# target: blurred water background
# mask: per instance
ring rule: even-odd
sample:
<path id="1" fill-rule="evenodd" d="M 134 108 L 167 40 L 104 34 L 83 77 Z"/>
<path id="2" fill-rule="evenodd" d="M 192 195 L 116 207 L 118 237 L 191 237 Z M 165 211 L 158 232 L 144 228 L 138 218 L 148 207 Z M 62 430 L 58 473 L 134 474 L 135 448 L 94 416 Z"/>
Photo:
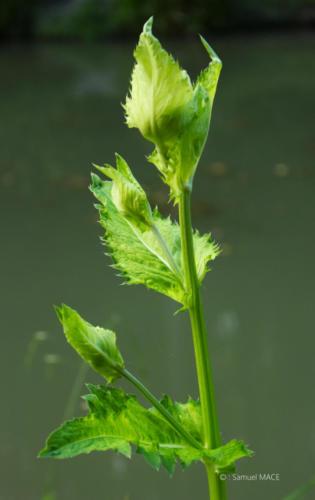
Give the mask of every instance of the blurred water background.
<path id="1" fill-rule="evenodd" d="M 99 241 L 101 230 L 88 188 L 91 163 L 112 162 L 115 150 L 126 157 L 139 179 L 147 187 L 152 202 L 168 212 L 167 193 L 154 168 L 144 160 L 151 147 L 124 125 L 121 105 L 127 92 L 135 38 L 129 41 L 108 40 L 93 44 L 4 42 L 0 48 L 0 102 L 2 119 L 0 127 L 1 281 L 1 361 L 2 401 L 0 419 L 0 500 L 144 500 L 208 498 L 203 468 L 196 464 L 184 473 L 178 468 L 173 479 L 151 470 L 140 456 L 131 461 L 112 453 L 94 454 L 67 461 L 37 460 L 36 455 L 48 433 L 66 417 L 85 413 L 79 395 L 85 393 L 83 382 L 101 381 L 95 374 L 82 368 L 81 361 L 65 342 L 51 305 L 65 302 L 78 310 L 88 321 L 117 329 L 120 347 L 129 365 L 159 396 L 166 391 L 179 401 L 197 393 L 189 325 L 185 314 L 174 315 L 176 304 L 143 288 L 121 286 Z M 313 321 L 314 297 L 315 134 L 314 130 L 315 38 L 311 31 L 304 31 L 225 34 L 209 32 L 208 39 L 225 62 L 215 105 L 210 136 L 195 181 L 193 218 L 195 226 L 204 231 L 211 231 L 224 250 L 205 282 L 204 296 L 223 439 L 242 438 L 256 451 L 255 459 L 239 462 L 239 474 L 280 473 L 280 481 L 229 481 L 232 500 L 277 500 L 315 473 L 314 330 Z M 208 62 L 198 39 L 165 40 L 166 45 L 194 76 Z"/>

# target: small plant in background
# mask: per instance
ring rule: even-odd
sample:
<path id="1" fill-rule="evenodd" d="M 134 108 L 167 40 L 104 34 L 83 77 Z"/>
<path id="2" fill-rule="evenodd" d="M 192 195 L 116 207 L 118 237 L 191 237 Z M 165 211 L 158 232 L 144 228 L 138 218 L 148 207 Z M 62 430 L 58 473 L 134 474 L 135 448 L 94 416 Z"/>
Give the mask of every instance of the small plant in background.
<path id="1" fill-rule="evenodd" d="M 253 454 L 242 441 L 234 439 L 222 445 L 217 415 L 205 323 L 200 288 L 210 263 L 220 251 L 209 234 L 201 235 L 192 229 L 190 203 L 193 179 L 208 133 L 212 108 L 222 62 L 205 40 L 200 38 L 211 60 L 193 85 L 188 75 L 162 47 L 152 33 L 152 18 L 145 25 L 135 52 L 136 63 L 133 70 L 130 93 L 125 104 L 127 126 L 138 128 L 145 139 L 153 143 L 154 149 L 148 160 L 158 168 L 164 182 L 169 186 L 171 201 L 178 207 L 179 223 L 161 216 L 157 208 L 151 209 L 146 193 L 136 179 L 127 163 L 120 155 L 116 154 L 116 168 L 108 165 L 97 168 L 109 181 L 92 174 L 91 191 L 97 199 L 100 221 L 105 231 L 104 243 L 113 259 L 115 267 L 128 284 L 142 284 L 175 300 L 190 317 L 199 389 L 199 401 L 190 399 L 185 403 L 176 403 L 168 395 L 159 401 L 144 384 L 128 370 L 116 342 L 116 335 L 113 331 L 92 325 L 86 321 L 73 309 L 65 305 L 55 308 L 69 343 L 87 363 L 107 381 L 106 385 L 88 385 L 89 394 L 84 397 L 89 409 L 88 415 L 65 422 L 49 436 L 45 447 L 40 453 L 40 457 L 67 458 L 93 451 L 114 450 L 130 458 L 133 447 L 157 470 L 162 464 L 172 476 L 177 460 L 184 468 L 197 460 L 205 465 L 212 500 L 226 499 L 226 485 L 219 474 L 234 469 L 236 460 Z M 135 397 L 112 385 L 122 378 L 127 380 L 151 403 L 149 408 L 142 405 Z"/>

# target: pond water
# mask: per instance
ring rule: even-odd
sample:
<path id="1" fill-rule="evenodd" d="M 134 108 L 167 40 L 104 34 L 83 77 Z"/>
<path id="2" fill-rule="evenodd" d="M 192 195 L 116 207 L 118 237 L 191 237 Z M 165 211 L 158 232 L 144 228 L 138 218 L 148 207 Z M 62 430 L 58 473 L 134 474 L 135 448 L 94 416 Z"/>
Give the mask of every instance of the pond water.
<path id="1" fill-rule="evenodd" d="M 197 396 L 190 332 L 186 314 L 173 315 L 178 306 L 165 298 L 139 287 L 122 287 L 98 239 L 101 234 L 88 186 L 91 163 L 112 162 L 115 150 L 125 156 L 149 190 L 152 202 L 167 210 L 167 194 L 154 169 L 143 157 L 151 150 L 134 129 L 129 131 L 123 122 L 122 103 L 126 94 L 132 62 L 132 43 L 95 45 L 2 46 L 0 53 L 0 98 L 2 117 L 0 129 L 1 279 L 2 286 L 1 333 L 2 406 L 0 416 L 1 500 L 187 500 L 208 498 L 204 468 L 196 464 L 184 473 L 179 467 L 171 481 L 165 472 L 156 473 L 138 455 L 131 461 L 112 453 L 94 454 L 67 461 L 37 460 L 36 455 L 48 433 L 65 417 L 84 413 L 79 396 L 85 393 L 83 382 L 101 381 L 90 371 L 84 370 L 78 357 L 66 343 L 51 306 L 62 301 L 77 309 L 88 321 L 117 329 L 121 349 L 130 368 L 136 372 L 157 395 L 167 392 L 182 402 L 188 395 Z M 213 114 L 212 129 L 195 182 L 194 225 L 212 233 L 224 249 L 205 281 L 204 296 L 223 441 L 236 437 L 245 440 L 256 453 L 255 458 L 239 462 L 239 474 L 279 473 L 279 481 L 247 480 L 229 481 L 230 498 L 237 500 L 278 500 L 315 473 L 314 326 L 314 287 L 315 145 L 314 110 L 315 66 L 314 61 L 315 37 L 309 33 L 292 35 L 227 38 L 210 39 L 225 63 Z M 199 43 L 188 41 L 167 44 L 194 75 L 208 62 Z"/>

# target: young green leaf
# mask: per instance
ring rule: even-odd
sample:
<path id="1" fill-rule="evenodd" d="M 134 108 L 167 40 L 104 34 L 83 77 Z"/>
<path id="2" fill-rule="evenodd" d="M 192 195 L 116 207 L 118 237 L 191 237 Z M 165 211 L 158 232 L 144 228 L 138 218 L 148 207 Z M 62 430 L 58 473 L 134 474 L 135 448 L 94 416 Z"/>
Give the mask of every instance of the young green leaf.
<path id="1" fill-rule="evenodd" d="M 250 452 L 242 442 L 234 440 L 215 450 L 206 450 L 202 448 L 196 448 L 187 443 L 168 423 L 156 409 L 146 409 L 132 396 L 119 389 L 88 384 L 90 393 L 84 397 L 89 407 L 89 413 L 86 417 L 76 418 L 65 423 L 49 436 L 45 447 L 40 453 L 40 457 L 49 457 L 63 459 L 94 451 L 114 450 L 130 458 L 133 445 L 155 469 L 159 469 L 161 464 L 172 474 L 178 460 L 184 468 L 188 466 L 194 461 L 212 461 L 218 471 L 225 469 L 233 464 L 235 460 L 245 456 L 250 456 Z M 173 403 L 169 397 L 164 397 L 162 402 L 173 416 L 201 443 L 201 420 L 199 403 L 190 400 L 187 404 Z"/>
<path id="2" fill-rule="evenodd" d="M 65 335 L 69 343 L 88 364 L 97 372 L 107 379 L 108 382 L 112 382 L 121 376 L 121 371 L 124 367 L 124 362 L 120 352 L 116 345 L 116 334 L 110 330 L 106 330 L 97 326 L 96 327 L 85 321 L 76 311 L 65 305 L 55 308 L 59 319 L 63 327 Z"/>
<path id="3" fill-rule="evenodd" d="M 152 17 L 145 24 L 134 54 L 136 62 L 132 75 L 130 95 L 126 99 L 125 110 L 128 127 L 137 127 L 144 137 L 155 144 L 155 148 L 149 159 L 159 170 L 165 183 L 170 186 L 171 196 L 175 202 L 186 185 L 190 186 L 208 134 L 214 95 L 222 64 L 218 57 L 202 37 L 202 41 L 212 61 L 199 77 L 196 84 L 192 84 L 188 75 L 162 47 L 159 41 L 152 33 Z"/>
<path id="4" fill-rule="evenodd" d="M 175 117 L 179 110 L 191 100 L 193 92 L 189 76 L 186 71 L 182 70 L 176 61 L 162 47 L 159 41 L 153 36 L 152 31 L 153 18 L 151 17 L 145 24 L 138 43 L 134 53 L 136 64 L 133 69 L 130 96 L 127 97 L 125 106 L 127 126 L 138 128 L 144 137 L 154 143 L 166 134 L 172 137 L 177 130 L 178 126 Z"/>
<path id="5" fill-rule="evenodd" d="M 116 154 L 116 169 L 108 165 L 104 167 L 97 167 L 100 171 L 112 180 L 112 188 L 111 193 L 113 202 L 120 213 L 132 224 L 141 231 L 144 231 L 151 228 L 153 222 L 151 208 L 145 192 L 133 175 L 127 163 L 120 155 Z"/>
<path id="6" fill-rule="evenodd" d="M 183 274 L 182 268 L 180 230 L 178 224 L 172 222 L 169 218 L 163 219 L 157 210 L 153 211 L 152 218 L 152 228 L 145 231 L 140 231 L 125 218 L 122 213 L 118 211 L 112 199 L 112 186 L 110 182 L 104 182 L 93 173 L 91 191 L 101 204 L 97 206 L 100 214 L 100 221 L 105 230 L 105 242 L 109 249 L 117 269 L 121 272 L 127 283 L 132 284 L 142 284 L 168 296 L 186 307 L 187 297 L 182 278 Z M 201 283 L 208 269 L 208 263 L 218 255 L 219 251 L 218 247 L 211 239 L 210 235 L 200 236 L 197 231 L 194 235 L 194 241 L 198 278 Z"/>
<path id="7" fill-rule="evenodd" d="M 93 175 L 91 189 L 96 198 L 102 203 L 98 207 L 101 225 L 105 228 L 105 236 L 104 240 L 114 261 L 114 265 L 121 273 L 128 284 L 142 284 L 172 298 L 181 304 L 185 304 L 185 293 L 180 276 L 176 275 L 154 230 L 148 230 L 144 232 L 136 231 L 117 209 L 112 200 L 111 189 L 111 183 L 102 181 L 98 176 Z M 162 219 L 154 212 L 153 222 L 168 249 L 173 261 L 180 263 L 180 249 L 179 236 L 172 231 L 171 221 Z"/>

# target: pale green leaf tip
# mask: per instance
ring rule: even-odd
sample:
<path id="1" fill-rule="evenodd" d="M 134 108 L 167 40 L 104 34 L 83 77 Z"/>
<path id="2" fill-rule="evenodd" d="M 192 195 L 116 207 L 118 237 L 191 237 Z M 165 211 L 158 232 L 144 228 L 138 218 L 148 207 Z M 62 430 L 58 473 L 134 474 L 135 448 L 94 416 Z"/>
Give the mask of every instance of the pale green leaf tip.
<path id="1" fill-rule="evenodd" d="M 152 15 L 145 23 L 143 27 L 143 33 L 147 34 L 152 35 L 152 29 L 154 17 Z"/>
<path id="2" fill-rule="evenodd" d="M 217 62 L 221 64 L 222 66 L 222 62 L 221 60 L 214 50 L 206 40 L 200 33 L 199 35 L 200 39 L 209 56 L 212 60 Z"/>
<path id="3" fill-rule="evenodd" d="M 92 164 L 95 169 L 102 173 L 102 171 L 104 167 L 101 166 L 94 163 Z M 96 174 L 92 173 L 91 174 L 92 179 L 93 179 L 93 175 L 94 175 Z"/>

